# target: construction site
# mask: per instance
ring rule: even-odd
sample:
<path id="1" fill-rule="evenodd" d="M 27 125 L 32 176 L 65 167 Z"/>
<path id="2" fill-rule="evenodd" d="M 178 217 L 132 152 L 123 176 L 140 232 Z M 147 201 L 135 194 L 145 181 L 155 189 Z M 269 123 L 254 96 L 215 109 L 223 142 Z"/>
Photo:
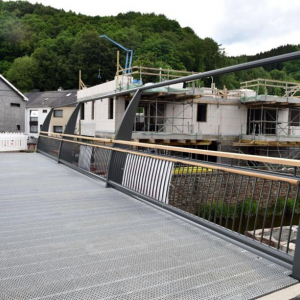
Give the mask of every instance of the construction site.
<path id="1" fill-rule="evenodd" d="M 181 77 L 191 73 L 180 71 L 140 67 L 133 67 L 131 73 L 125 73 L 126 70 L 119 70 L 114 80 L 93 87 L 81 89 L 78 93 L 78 101 L 84 101 L 98 96 L 115 92 L 128 90 L 128 94 L 117 98 L 111 98 L 85 103 L 81 112 L 80 131 L 82 135 L 113 138 L 128 104 L 133 96 L 130 90 L 136 86 L 150 86 L 142 95 L 136 115 L 133 131 L 133 140 L 136 141 L 194 148 L 244 153 L 289 158 L 297 158 L 299 154 L 300 138 L 300 100 L 296 93 L 300 90 L 299 83 L 284 82 L 264 79 L 258 79 L 247 82 L 242 82 L 239 90 L 217 89 L 213 83 L 210 87 L 201 87 L 201 82 L 196 81 L 159 88 L 151 88 L 152 83 L 147 81 L 158 77 L 160 81 L 168 80 L 173 77 Z M 284 96 L 275 96 L 268 92 L 278 88 L 284 91 Z M 264 94 L 259 94 L 260 90 L 264 90 Z M 134 79 L 137 75 L 139 79 Z"/>
<path id="2" fill-rule="evenodd" d="M 81 102 L 122 91 L 122 96 L 106 98 L 84 103 L 81 108 L 80 118 L 77 131 L 82 135 L 97 137 L 113 138 L 120 124 L 125 111 L 134 94 L 131 90 L 138 87 L 150 87 L 143 91 L 136 114 L 133 129 L 132 140 L 139 142 L 230 152 L 270 156 L 295 159 L 300 157 L 300 83 L 265 79 L 256 79 L 240 83 L 240 88 L 235 90 L 228 90 L 225 85 L 221 90 L 216 87 L 212 75 L 210 79 L 211 86 L 203 87 L 203 81 L 198 80 L 185 82 L 157 88 L 152 88 L 153 83 L 161 82 L 194 74 L 193 72 L 138 66 L 131 66 L 132 58 L 132 51 L 118 44 L 107 37 L 111 41 L 127 51 L 125 69 L 119 64 L 119 52 L 117 56 L 117 70 L 114 80 L 87 88 L 79 76 L 79 88 L 77 101 Z M 206 156 L 196 157 L 190 157 L 207 161 Z"/>

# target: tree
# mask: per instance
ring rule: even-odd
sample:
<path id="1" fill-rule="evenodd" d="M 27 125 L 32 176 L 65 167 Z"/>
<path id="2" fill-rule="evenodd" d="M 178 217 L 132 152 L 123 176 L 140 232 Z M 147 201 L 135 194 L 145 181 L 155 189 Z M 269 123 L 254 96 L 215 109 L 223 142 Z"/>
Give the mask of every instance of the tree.
<path id="1" fill-rule="evenodd" d="M 34 89 L 35 85 L 35 82 L 38 77 L 38 66 L 37 62 L 31 57 L 26 56 L 19 58 L 15 59 L 9 70 L 7 71 L 6 76 L 10 82 L 23 92 L 28 92 Z"/>

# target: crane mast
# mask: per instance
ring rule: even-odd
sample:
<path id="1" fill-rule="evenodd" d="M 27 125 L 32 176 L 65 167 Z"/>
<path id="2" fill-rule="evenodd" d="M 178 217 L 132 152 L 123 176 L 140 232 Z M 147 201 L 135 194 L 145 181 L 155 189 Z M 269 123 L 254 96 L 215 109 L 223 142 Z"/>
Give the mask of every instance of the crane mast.
<path id="1" fill-rule="evenodd" d="M 133 50 L 127 48 L 118 43 L 107 36 L 105 35 L 100 35 L 99 38 L 104 38 L 108 39 L 108 40 L 116 45 L 122 49 L 127 52 L 126 55 L 125 69 L 125 73 L 131 73 L 131 69 L 133 53 Z"/>

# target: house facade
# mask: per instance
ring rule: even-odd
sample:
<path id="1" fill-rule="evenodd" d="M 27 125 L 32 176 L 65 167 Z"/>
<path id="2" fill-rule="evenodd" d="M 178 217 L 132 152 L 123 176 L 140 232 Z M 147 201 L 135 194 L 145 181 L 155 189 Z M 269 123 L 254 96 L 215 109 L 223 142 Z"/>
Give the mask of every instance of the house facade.
<path id="1" fill-rule="evenodd" d="M 0 74 L 0 132 L 25 132 L 25 106 L 28 101 L 27 97 L 24 95 L 4 77 Z"/>
<path id="2" fill-rule="evenodd" d="M 49 131 L 59 133 L 63 132 L 68 121 L 74 109 L 74 105 L 69 104 L 77 102 L 77 90 L 60 90 L 58 91 L 38 92 L 26 94 L 29 100 L 26 105 L 25 118 L 25 132 L 31 136 L 38 137 L 39 133 L 41 129 L 45 119 L 53 107 L 58 107 L 54 109 L 53 114 L 51 120 Z"/>

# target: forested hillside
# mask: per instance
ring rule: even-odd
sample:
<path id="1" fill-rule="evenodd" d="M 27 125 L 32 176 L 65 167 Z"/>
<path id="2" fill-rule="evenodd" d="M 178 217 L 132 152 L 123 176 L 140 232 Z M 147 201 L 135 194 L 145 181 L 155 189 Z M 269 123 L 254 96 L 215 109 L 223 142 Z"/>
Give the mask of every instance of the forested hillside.
<path id="1" fill-rule="evenodd" d="M 299 45 L 287 45 L 253 56 L 227 57 L 216 41 L 210 38 L 200 39 L 191 28 L 181 28 L 177 21 L 167 19 L 164 15 L 146 14 L 131 12 L 113 17 L 92 17 L 56 9 L 38 4 L 31 4 L 25 1 L 13 1 L 5 2 L 0 0 L 0 73 L 5 76 L 23 92 L 30 91 L 34 89 L 45 90 L 55 90 L 59 87 L 66 89 L 78 88 L 78 70 L 82 70 L 83 81 L 88 85 L 93 85 L 113 79 L 116 69 L 116 51 L 120 50 L 121 63 L 124 67 L 125 53 L 105 39 L 100 39 L 99 35 L 104 34 L 128 48 L 134 50 L 133 65 L 167 68 L 200 72 L 261 58 L 295 51 L 300 49 Z M 300 81 L 300 61 L 295 61 L 269 67 L 250 70 L 227 75 L 214 79 L 219 87 L 225 85 L 229 88 L 239 87 L 239 81 L 255 79 L 259 77 L 293 81 Z M 98 78 L 98 69 L 101 69 L 101 78 Z"/>

